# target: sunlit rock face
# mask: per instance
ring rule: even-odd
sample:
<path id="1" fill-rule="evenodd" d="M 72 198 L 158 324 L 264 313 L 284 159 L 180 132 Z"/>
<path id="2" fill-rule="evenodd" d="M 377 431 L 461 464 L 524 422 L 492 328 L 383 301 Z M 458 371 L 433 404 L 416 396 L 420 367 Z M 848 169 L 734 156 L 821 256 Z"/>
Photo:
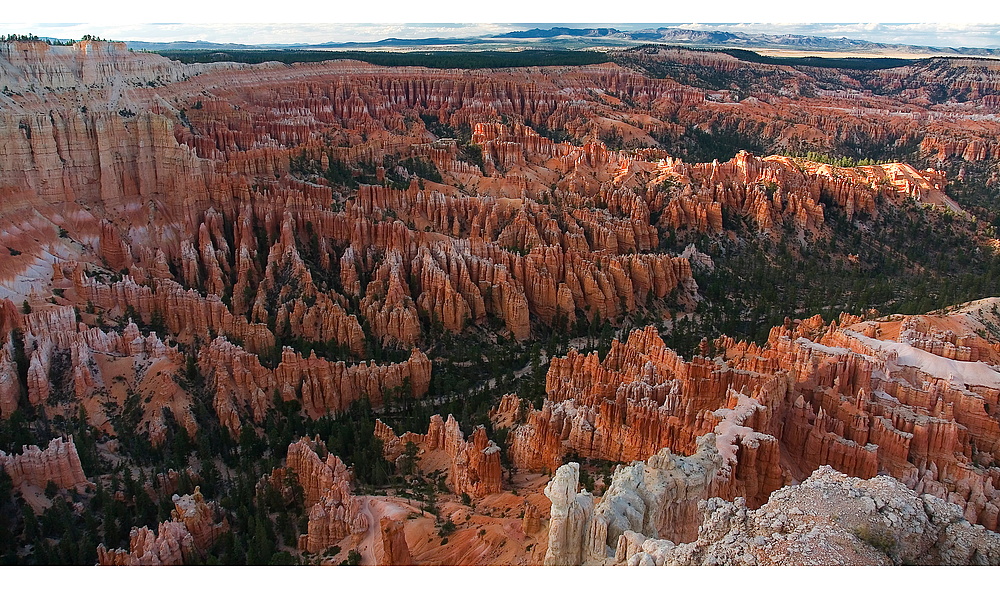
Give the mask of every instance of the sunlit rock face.
<path id="1" fill-rule="evenodd" d="M 668 349 L 651 327 L 632 332 L 625 342 L 615 341 L 604 360 L 572 351 L 566 357 L 553 359 L 547 377 L 548 397 L 541 409 L 528 411 L 523 423 L 512 428 L 509 441 L 511 462 L 520 468 L 556 470 L 567 454 L 617 462 L 637 461 L 666 447 L 685 455 L 697 452 L 696 437 L 713 432 L 722 462 L 704 497 L 742 498 L 752 509 L 764 504 L 773 491 L 825 465 L 864 479 L 883 472 L 917 492 L 930 494 L 959 505 L 967 521 L 997 530 L 999 471 L 994 463 L 999 424 L 993 413 L 1000 394 L 997 347 L 977 334 L 996 319 L 995 298 L 960 306 L 947 314 L 868 320 L 847 315 L 828 325 L 818 317 L 773 328 L 765 347 L 721 337 L 714 345 L 720 354 L 714 358 L 696 356 L 687 362 Z M 516 399 L 505 397 L 492 417 L 495 423 L 521 413 Z M 692 539 L 697 526 L 676 526 L 671 533 L 686 541 Z"/>

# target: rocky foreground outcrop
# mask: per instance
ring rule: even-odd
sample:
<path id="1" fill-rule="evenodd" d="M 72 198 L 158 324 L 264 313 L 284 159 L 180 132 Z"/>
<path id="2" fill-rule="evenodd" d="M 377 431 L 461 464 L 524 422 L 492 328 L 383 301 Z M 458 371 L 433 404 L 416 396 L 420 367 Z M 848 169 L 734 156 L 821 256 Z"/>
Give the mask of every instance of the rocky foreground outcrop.
<path id="1" fill-rule="evenodd" d="M 772 492 L 826 464 L 861 479 L 886 472 L 917 492 L 931 494 L 961 506 L 966 520 L 996 531 L 1000 500 L 1000 472 L 995 463 L 1000 424 L 996 412 L 1000 398 L 1000 356 L 996 347 L 978 334 L 997 320 L 993 298 L 937 315 L 864 321 L 847 315 L 828 325 L 818 317 L 773 328 L 767 344 L 762 347 L 724 337 L 715 342 L 716 358 L 695 356 L 688 362 L 664 346 L 653 328 L 633 331 L 625 343 L 615 341 L 603 362 L 595 355 L 570 354 L 552 360 L 547 377 L 547 398 L 541 409 L 528 411 L 509 436 L 511 462 L 518 468 L 556 470 L 566 454 L 618 462 L 637 461 L 666 447 L 686 455 L 695 453 L 697 437 L 714 432 L 724 466 L 710 484 L 709 495 L 731 500 L 741 496 L 752 509 L 764 504 Z M 513 423 L 521 412 L 517 399 L 505 397 L 492 416 L 495 422 Z M 693 540 L 692 526 L 673 540 Z"/>
<path id="2" fill-rule="evenodd" d="M 610 485 L 597 503 L 588 491 L 579 492 L 579 464 L 571 462 L 558 468 L 544 492 L 552 502 L 549 529 L 549 541 L 544 565 L 579 565 L 591 560 L 600 561 L 608 557 L 625 533 L 640 531 L 653 537 L 674 536 L 692 519 L 700 500 L 706 499 L 710 483 L 722 467 L 722 459 L 717 449 L 715 436 L 710 434 L 698 439 L 699 452 L 689 457 L 675 456 L 666 448 L 644 462 L 638 460 L 630 465 L 617 467 Z"/>
<path id="3" fill-rule="evenodd" d="M 712 435 L 699 439 L 701 450 L 691 457 L 676 457 L 666 449 L 646 460 L 617 468 L 611 485 L 598 502 L 586 491 L 578 492 L 579 465 L 571 462 L 559 468 L 545 491 L 552 502 L 546 565 L 614 564 L 643 565 L 970 565 L 997 565 L 1000 560 L 1000 535 L 965 520 L 960 507 L 928 494 L 919 495 L 888 475 L 865 480 L 846 476 L 825 465 L 800 484 L 784 487 L 772 493 L 767 503 L 753 511 L 741 496 L 731 503 L 717 497 L 705 498 L 709 482 L 722 464 Z M 679 521 L 696 520 L 699 512 L 703 521 L 692 542 L 678 543 L 665 538 Z M 693 505 L 698 509 L 675 520 L 677 513 Z"/>
<path id="4" fill-rule="evenodd" d="M 918 495 L 891 477 L 879 476 L 866 480 L 849 477 L 825 465 L 799 485 L 783 488 L 773 493 L 767 503 L 756 510 L 748 509 L 740 498 L 731 503 L 715 497 L 700 504 L 704 519 L 695 542 L 679 544 L 628 531 L 620 536 L 613 563 L 633 565 L 884 565 L 952 566 L 1000 564 L 1000 535 L 965 520 L 959 507 L 931 495 Z"/>

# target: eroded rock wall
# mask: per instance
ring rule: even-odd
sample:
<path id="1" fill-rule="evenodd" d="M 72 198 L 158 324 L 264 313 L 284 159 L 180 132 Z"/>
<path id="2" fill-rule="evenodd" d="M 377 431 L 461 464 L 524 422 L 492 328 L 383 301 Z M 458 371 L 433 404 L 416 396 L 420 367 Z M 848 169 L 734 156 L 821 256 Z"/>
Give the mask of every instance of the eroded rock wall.
<path id="1" fill-rule="evenodd" d="M 11 478 L 14 486 L 29 485 L 45 488 L 50 481 L 61 489 L 80 489 L 89 484 L 82 468 L 77 450 L 72 438 L 67 439 L 54 438 L 44 450 L 34 445 L 24 447 L 21 454 L 8 455 L 0 450 L 0 465 Z"/>
<path id="2" fill-rule="evenodd" d="M 388 460 L 396 462 L 405 451 L 408 443 L 413 443 L 421 454 L 442 450 L 450 460 L 446 483 L 451 491 L 458 495 L 466 494 L 477 498 L 500 492 L 502 488 L 503 474 L 499 447 L 487 437 L 485 427 L 477 426 L 467 441 L 457 422 L 451 414 L 446 421 L 438 415 L 433 415 L 426 434 L 405 433 L 401 436 L 396 436 L 393 429 L 376 419 L 375 436 L 383 441 L 383 450 Z"/>
<path id="3" fill-rule="evenodd" d="M 328 453 L 324 461 L 317 454 L 317 449 L 325 453 L 325 448 L 319 443 L 308 438 L 304 438 L 289 445 L 286 465 L 295 475 L 304 492 L 304 500 L 308 515 L 307 533 L 299 536 L 298 549 L 312 553 L 321 553 L 347 536 L 364 534 L 373 524 L 360 499 L 351 493 L 351 474 L 340 458 Z"/>
<path id="4" fill-rule="evenodd" d="M 191 495 L 173 495 L 174 508 L 171 513 L 171 520 L 162 522 L 155 532 L 146 527 L 131 529 L 129 549 L 108 549 L 102 543 L 97 549 L 99 566 L 175 565 L 192 564 L 199 554 L 204 555 L 216 540 L 229 529 L 228 522 L 220 516 L 218 507 L 205 501 L 197 486 Z"/>

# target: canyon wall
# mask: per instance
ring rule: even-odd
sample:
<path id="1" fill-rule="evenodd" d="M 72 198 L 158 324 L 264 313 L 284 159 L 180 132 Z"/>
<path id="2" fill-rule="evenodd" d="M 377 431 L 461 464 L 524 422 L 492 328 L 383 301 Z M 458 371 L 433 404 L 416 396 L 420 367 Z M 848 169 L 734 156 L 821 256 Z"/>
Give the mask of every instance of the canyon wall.
<path id="1" fill-rule="evenodd" d="M 561 328 L 581 318 L 617 321 L 666 297 L 692 309 L 699 297 L 688 258 L 659 252 L 661 230 L 724 231 L 723 214 L 747 217 L 763 232 L 787 224 L 821 234 L 829 206 L 854 214 L 877 215 L 879 201 L 913 197 L 939 207 L 957 208 L 942 192 L 943 175 L 898 164 L 841 168 L 778 156 L 762 158 L 742 152 L 728 162 L 688 164 L 657 148 L 651 136 L 683 132 L 667 121 L 679 106 L 717 117 L 726 108 L 771 110 L 761 101 L 726 107 L 701 91 L 608 64 L 576 68 L 539 68 L 517 72 L 385 68 L 347 61 L 293 66 L 185 65 L 102 42 L 82 42 L 72 47 L 51 47 L 42 43 L 6 43 L 0 64 L 8 89 L 0 129 L 0 184 L 6 252 L 0 251 L 0 293 L 16 304 L 77 308 L 85 326 L 127 328 L 129 321 L 157 326 L 157 339 L 194 347 L 199 369 L 212 374 L 218 415 L 234 433 L 247 418 L 260 422 L 277 390 L 284 400 L 299 398 L 310 417 L 340 410 L 364 393 L 374 400 L 407 379 L 418 397 L 430 372 L 418 354 L 403 364 L 371 366 L 374 345 L 405 350 L 427 345 L 428 330 L 458 331 L 499 320 L 508 336 L 525 341 L 535 321 Z M 40 346 L 30 385 L 32 404 L 46 398 L 47 346 Z M 7 416 L 15 406 L 10 357 L 4 356 L 0 411 Z M 633 150 L 617 150 L 596 139 L 609 125 L 638 144 Z M 249 395 L 232 385 L 221 366 L 247 362 Z M 164 401 L 192 434 L 184 392 L 175 389 Z M 540 130 L 566 128 L 578 144 L 553 141 Z M 162 439 L 162 425 L 152 410 L 146 415 L 154 442 Z M 93 395 L 95 384 L 75 384 L 79 400 Z M 243 353 L 274 358 L 257 368 Z M 600 101 L 589 91 L 594 84 L 607 90 Z M 658 450 L 649 446 L 629 456 L 637 459 Z M 467 128 L 468 142 L 447 136 Z M 91 423 L 107 429 L 107 419 L 97 414 Z M 419 176 L 413 160 L 431 167 Z"/>

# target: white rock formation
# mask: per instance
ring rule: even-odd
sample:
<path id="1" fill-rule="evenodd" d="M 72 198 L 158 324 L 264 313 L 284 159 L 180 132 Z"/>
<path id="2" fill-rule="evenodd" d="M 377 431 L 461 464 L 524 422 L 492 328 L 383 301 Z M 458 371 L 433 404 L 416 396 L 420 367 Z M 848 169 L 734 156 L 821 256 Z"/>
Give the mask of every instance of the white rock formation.
<path id="1" fill-rule="evenodd" d="M 741 498 L 731 503 L 715 497 L 701 503 L 704 519 L 696 541 L 679 545 L 628 531 L 620 537 L 615 558 L 619 564 L 640 565 L 885 565 L 898 564 L 935 565 L 1000 565 L 1000 535 L 966 521 L 959 507 L 931 495 L 918 495 L 893 478 L 881 475 L 868 480 L 849 477 L 824 465 L 799 486 L 785 487 L 771 494 L 770 501 L 757 510 L 748 510 Z"/>
<path id="2" fill-rule="evenodd" d="M 572 462 L 560 467 L 545 488 L 545 494 L 552 502 L 550 514 L 548 549 L 544 561 L 544 565 L 581 565 L 585 557 L 585 537 L 593 511 L 593 496 L 588 492 L 577 492 L 579 481 L 579 463 Z"/>
<path id="3" fill-rule="evenodd" d="M 597 506 L 593 507 L 593 497 L 587 492 L 578 493 L 579 464 L 570 463 L 559 468 L 544 492 L 552 502 L 548 549 L 545 565 L 578 565 L 587 562 L 603 562 L 613 558 L 621 536 L 636 532 L 655 538 L 668 533 L 674 521 L 682 521 L 695 514 L 700 500 L 705 498 L 710 483 L 722 466 L 722 459 L 717 449 L 714 433 L 698 438 L 698 452 L 688 457 L 675 456 L 667 449 L 662 450 L 645 462 L 637 460 L 630 465 L 617 467 L 610 485 Z"/>

